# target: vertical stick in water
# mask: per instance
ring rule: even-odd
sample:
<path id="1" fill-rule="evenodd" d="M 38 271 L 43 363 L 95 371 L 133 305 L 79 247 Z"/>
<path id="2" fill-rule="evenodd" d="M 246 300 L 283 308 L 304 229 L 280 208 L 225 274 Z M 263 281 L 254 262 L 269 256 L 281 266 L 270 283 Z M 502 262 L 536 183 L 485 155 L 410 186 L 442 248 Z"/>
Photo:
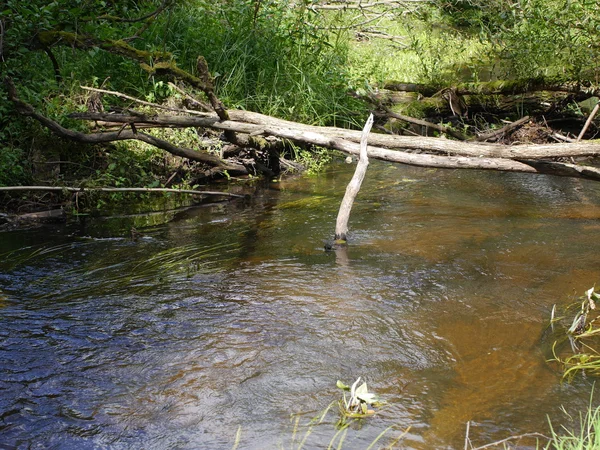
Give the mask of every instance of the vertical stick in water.
<path id="1" fill-rule="evenodd" d="M 339 212 L 337 217 L 335 233 L 335 243 L 339 245 L 344 245 L 347 241 L 348 223 L 351 210 L 354 201 L 360 189 L 363 180 L 365 176 L 368 164 L 367 145 L 368 135 L 373 124 L 373 114 L 371 114 L 366 122 L 362 132 L 360 146 L 360 157 L 354 174 L 346 189 L 344 197 L 340 206 Z"/>

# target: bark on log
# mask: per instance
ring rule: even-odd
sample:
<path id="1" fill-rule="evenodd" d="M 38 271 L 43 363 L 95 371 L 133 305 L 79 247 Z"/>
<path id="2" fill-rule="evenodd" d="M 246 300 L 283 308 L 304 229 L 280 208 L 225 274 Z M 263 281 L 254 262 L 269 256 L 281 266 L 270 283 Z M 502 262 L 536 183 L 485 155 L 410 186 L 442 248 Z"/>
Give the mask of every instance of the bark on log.
<path id="1" fill-rule="evenodd" d="M 338 245 L 346 244 L 347 240 L 348 224 L 350 214 L 352 206 L 361 186 L 367 171 L 368 164 L 367 143 L 369 134 L 373 124 L 373 114 L 371 114 L 366 122 L 362 132 L 359 154 L 359 160 L 354 174 L 346 189 L 345 194 L 341 203 L 337 218 L 334 241 Z"/>

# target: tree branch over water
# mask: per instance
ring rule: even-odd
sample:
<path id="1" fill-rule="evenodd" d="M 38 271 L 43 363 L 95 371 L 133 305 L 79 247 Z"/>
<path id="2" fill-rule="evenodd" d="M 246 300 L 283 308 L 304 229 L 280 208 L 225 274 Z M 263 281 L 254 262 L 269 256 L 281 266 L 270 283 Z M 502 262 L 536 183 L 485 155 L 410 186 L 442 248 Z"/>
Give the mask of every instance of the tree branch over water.
<path id="1" fill-rule="evenodd" d="M 473 169 L 533 173 L 582 178 L 600 181 L 600 169 L 589 166 L 553 161 L 546 158 L 600 155 L 600 143 L 563 143 L 539 145 L 522 145 L 508 146 L 504 145 L 454 141 L 447 139 L 376 134 L 372 134 L 369 139 L 371 143 L 368 150 L 369 157 L 382 160 L 417 166 L 454 169 Z M 306 125 L 246 111 L 230 111 L 230 120 L 222 120 L 215 114 L 207 113 L 185 116 L 132 114 L 84 113 L 71 114 L 72 118 L 135 125 L 156 125 L 166 127 L 201 127 L 242 134 L 248 145 L 261 145 L 257 138 L 261 135 L 290 140 L 299 144 L 319 146 L 357 155 L 360 151 L 361 132 L 333 127 L 323 127 Z M 83 143 L 102 143 L 128 139 L 137 139 L 178 156 L 205 163 L 223 170 L 247 173 L 246 168 L 240 164 L 225 162 L 213 155 L 175 146 L 168 142 L 147 134 L 123 129 L 117 132 L 105 132 L 86 134 L 64 128 L 56 122 L 36 112 L 32 106 L 23 102 L 17 97 L 16 90 L 10 80 L 6 79 L 10 98 L 19 113 L 35 119 L 59 136 Z"/>

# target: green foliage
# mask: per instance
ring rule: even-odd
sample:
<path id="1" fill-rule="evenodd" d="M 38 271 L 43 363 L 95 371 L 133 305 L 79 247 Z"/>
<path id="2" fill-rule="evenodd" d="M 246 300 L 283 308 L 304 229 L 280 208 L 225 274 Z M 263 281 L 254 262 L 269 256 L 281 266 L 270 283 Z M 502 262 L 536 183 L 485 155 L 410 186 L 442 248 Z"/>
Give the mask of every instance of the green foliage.
<path id="1" fill-rule="evenodd" d="M 90 182 L 99 186 L 128 187 L 158 187 L 160 182 L 156 175 L 161 171 L 156 169 L 162 164 L 162 151 L 149 146 L 143 146 L 139 149 L 133 149 L 121 142 L 118 142 L 108 155 L 106 167 L 96 170 L 96 175 Z"/>
<path id="2" fill-rule="evenodd" d="M 600 48 L 598 44 L 600 16 L 597 0 L 522 0 L 514 2 L 507 2 L 500 0 L 459 0 L 445 1 L 441 0 L 438 5 L 452 23 L 466 27 L 472 32 L 479 34 L 481 40 L 491 47 L 490 56 L 502 60 L 506 76 L 518 78 L 543 76 L 556 77 L 568 80 L 596 80 L 600 72 Z"/>
<path id="3" fill-rule="evenodd" d="M 351 386 L 349 386 L 338 380 L 336 386 L 344 391 L 342 401 L 340 401 L 340 410 L 345 417 L 365 417 L 374 414 L 374 410 L 370 409 L 371 405 L 375 406 L 379 406 L 382 404 L 378 395 L 369 392 L 366 381 L 359 385 L 361 378 L 360 376 Z M 349 398 L 346 398 L 346 392 L 349 392 Z"/>
<path id="4" fill-rule="evenodd" d="M 349 84 L 346 71 L 348 51 L 347 40 L 340 33 L 332 34 L 322 16 L 314 14 L 309 8 L 311 1 L 307 0 L 300 2 L 283 1 L 233 0 L 229 2 L 216 2 L 201 0 L 191 0 L 176 6 L 169 17 L 163 17 L 149 38 L 156 44 L 162 40 L 171 43 L 180 66 L 193 72 L 198 55 L 204 56 L 215 79 L 218 94 L 228 106 L 254 110 L 300 122 L 341 125 L 352 123 L 355 113 L 364 107 L 347 95 Z"/>

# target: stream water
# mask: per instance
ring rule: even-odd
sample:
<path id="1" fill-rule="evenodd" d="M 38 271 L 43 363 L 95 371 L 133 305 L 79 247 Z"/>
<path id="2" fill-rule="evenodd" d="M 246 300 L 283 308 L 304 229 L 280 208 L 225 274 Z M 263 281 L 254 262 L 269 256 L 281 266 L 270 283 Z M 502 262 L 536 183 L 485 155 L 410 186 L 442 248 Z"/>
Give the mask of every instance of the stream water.
<path id="1" fill-rule="evenodd" d="M 319 177 L 298 177 L 255 190 L 252 199 L 152 214 L 89 220 L 71 224 L 0 233 L 0 448 L 231 449 L 237 443 L 239 449 L 324 448 L 334 439 L 344 439 L 343 448 L 366 449 L 384 429 L 393 426 L 377 444 L 385 445 L 410 427 L 400 444 L 403 448 L 428 449 L 463 448 L 467 420 L 473 446 L 532 431 L 548 433 L 548 421 L 572 426 L 589 403 L 594 380 L 582 377 L 563 385 L 557 367 L 546 362 L 547 344 L 543 338 L 553 304 L 567 305 L 600 279 L 600 186 L 590 182 L 550 177 L 488 172 L 429 170 L 372 162 L 351 216 L 348 255 L 323 251 L 324 240 L 332 237 L 338 206 L 354 167 L 338 164 Z M 360 376 L 388 402 L 372 418 L 356 421 L 336 437 L 337 407 L 332 408 L 320 424 L 307 424 L 341 395 L 335 380 L 351 383 Z M 134 242 L 128 235 L 133 225 L 143 234 Z M 535 440 L 524 441 L 523 448 L 535 448 Z M 574 418 L 572 422 L 561 409 L 562 405 Z"/>

